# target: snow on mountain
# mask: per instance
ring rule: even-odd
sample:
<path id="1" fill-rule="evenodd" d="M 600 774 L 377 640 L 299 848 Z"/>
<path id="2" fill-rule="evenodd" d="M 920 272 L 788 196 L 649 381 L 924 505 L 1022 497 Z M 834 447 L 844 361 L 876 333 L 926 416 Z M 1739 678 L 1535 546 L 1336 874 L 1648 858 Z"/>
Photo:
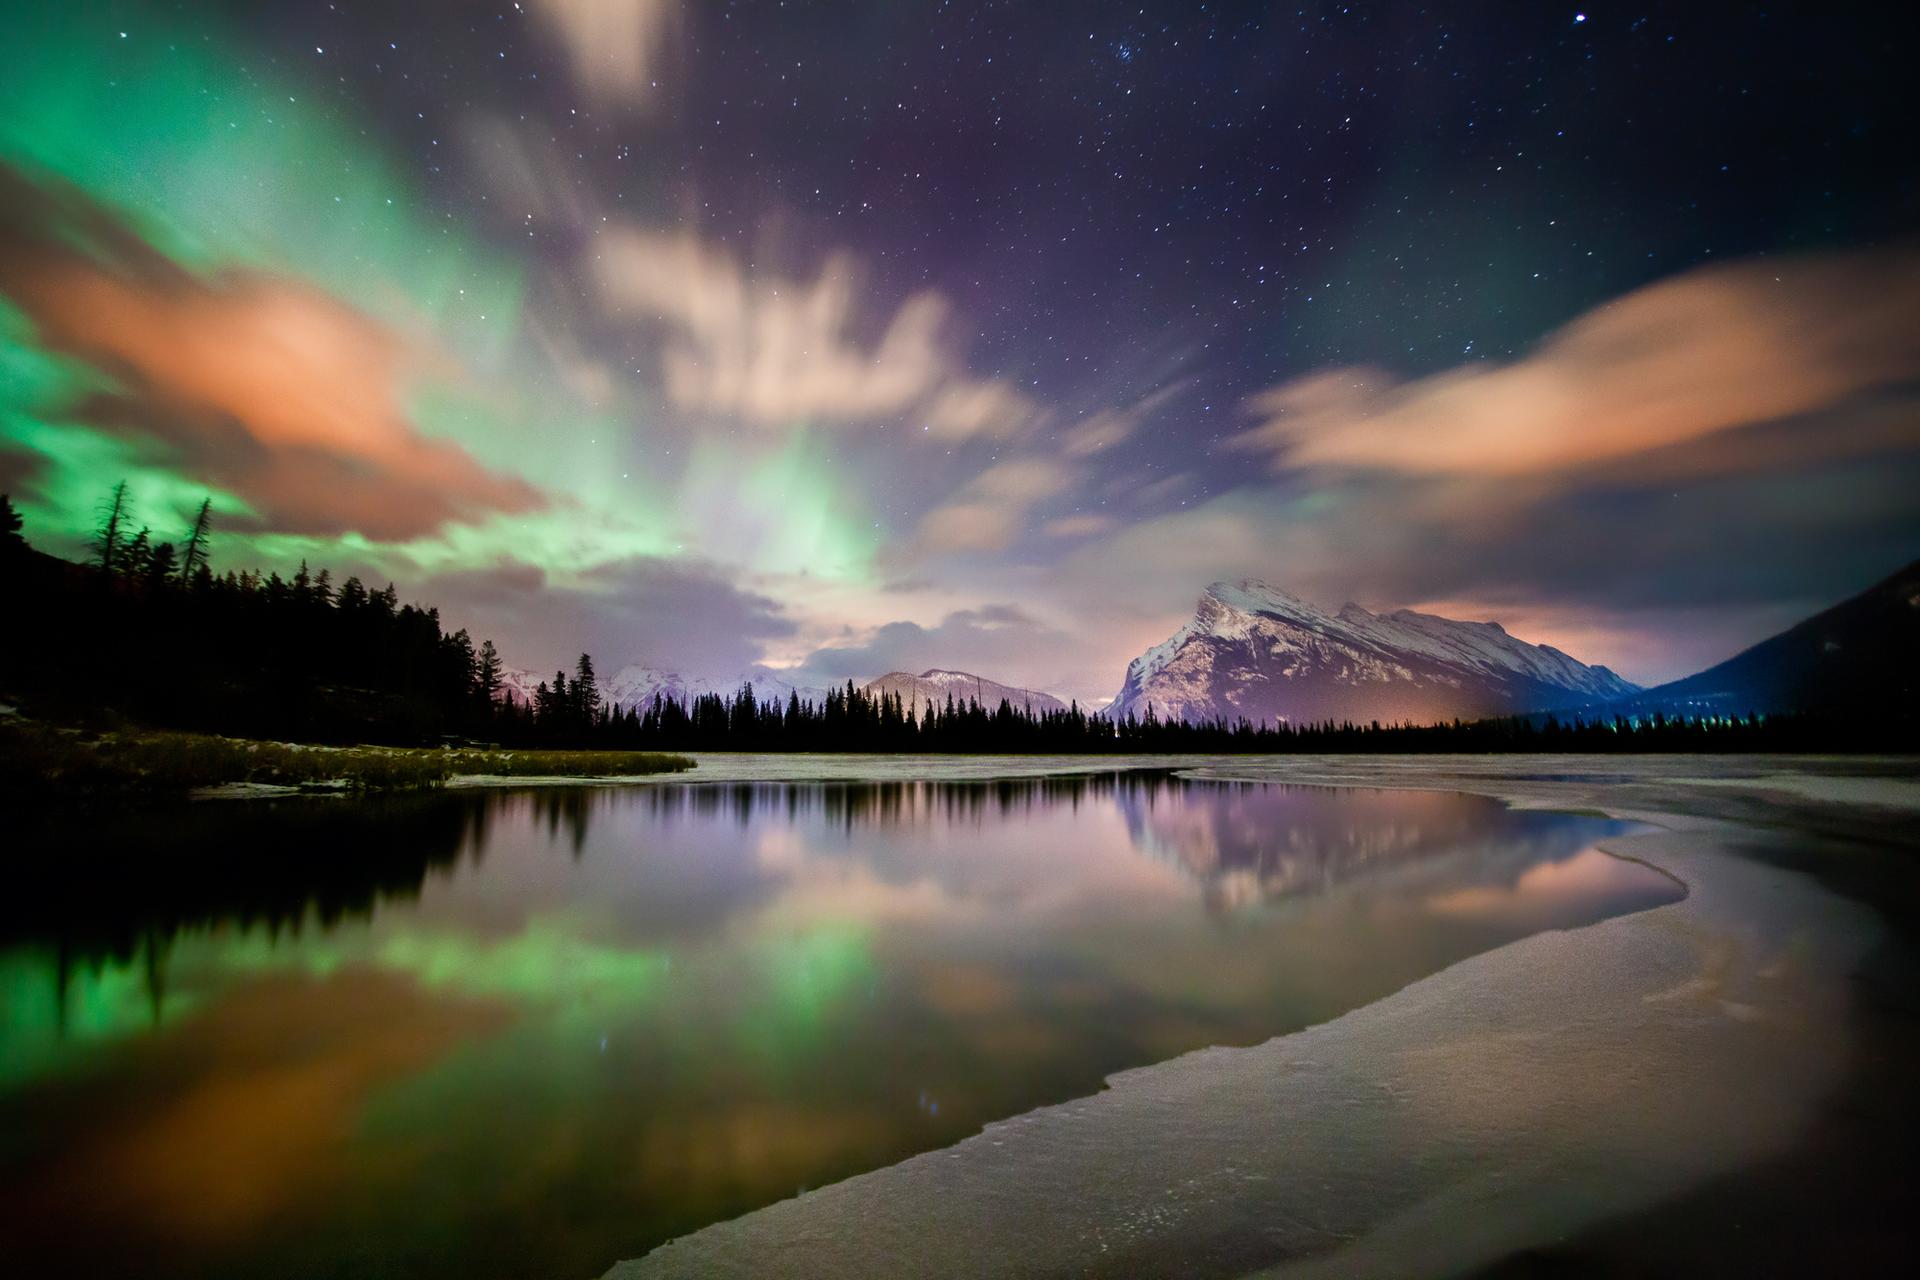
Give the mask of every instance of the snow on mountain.
<path id="1" fill-rule="evenodd" d="M 909 706 L 919 715 L 929 703 L 944 707 L 950 695 L 957 706 L 972 700 L 989 710 L 997 709 L 1003 699 L 1013 707 L 1035 714 L 1067 709 L 1067 704 L 1050 694 L 1009 686 L 969 673 L 935 668 L 915 675 L 903 672 L 892 672 L 866 684 L 863 690 L 870 694 L 888 693 L 898 696 L 904 708 Z"/>
<path id="2" fill-rule="evenodd" d="M 805 702 L 821 703 L 825 699 L 826 689 L 809 686 L 796 686 L 770 668 L 754 667 L 727 678 L 687 677 L 640 664 L 629 664 L 601 683 L 603 695 L 619 710 L 637 709 L 643 711 L 652 704 L 656 693 L 664 700 L 688 705 L 698 697 L 714 693 L 731 700 L 744 685 L 751 684 L 756 702 L 777 701 L 784 704 L 795 692 Z"/>
<path id="3" fill-rule="evenodd" d="M 795 686 L 768 668 L 751 668 L 729 679 L 691 678 L 642 664 L 628 664 L 610 676 L 599 676 L 601 696 L 618 710 L 636 709 L 645 712 L 658 694 L 662 699 L 688 705 L 696 698 L 711 693 L 731 699 L 743 685 L 751 682 L 757 702 L 776 700 L 783 703 L 796 691 L 803 701 L 823 702 L 826 690 L 809 686 Z M 518 704 L 525 705 L 532 703 L 538 683 L 551 682 L 554 675 L 536 673 L 517 668 L 502 668 L 501 697 L 510 691 Z"/>
<path id="4" fill-rule="evenodd" d="M 524 707 L 532 704 L 538 683 L 549 678 L 521 668 L 502 666 L 500 673 L 500 683 L 495 695 L 497 701 L 505 702 L 510 695 L 515 704 Z"/>
<path id="5" fill-rule="evenodd" d="M 1604 701 L 1633 694 L 1639 689 L 1603 666 L 1587 666 L 1551 646 L 1533 645 L 1511 636 L 1497 623 L 1465 622 L 1404 610 L 1380 616 L 1350 602 L 1335 615 L 1259 581 L 1214 582 L 1200 598 L 1192 620 L 1130 664 L 1121 690 L 1108 712 L 1111 716 L 1144 715 L 1149 703 L 1162 719 L 1241 718 L 1271 722 L 1447 720 Z"/>

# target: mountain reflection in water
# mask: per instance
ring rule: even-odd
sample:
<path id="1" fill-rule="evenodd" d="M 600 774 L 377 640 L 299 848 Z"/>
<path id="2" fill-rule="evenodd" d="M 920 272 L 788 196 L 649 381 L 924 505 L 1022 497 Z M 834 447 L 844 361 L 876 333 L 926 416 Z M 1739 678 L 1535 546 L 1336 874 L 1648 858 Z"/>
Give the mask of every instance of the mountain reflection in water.
<path id="1" fill-rule="evenodd" d="M 41 816 L 24 831 L 0 925 L 0 1227 L 35 1274 L 593 1274 L 676 1233 L 962 1138 L 989 1121 L 1097 1090 L 1106 1074 L 1212 1044 L 1250 1044 L 1364 1004 L 1461 958 L 1543 928 L 1571 927 L 1680 896 L 1665 875 L 1593 848 L 1621 823 L 1515 810 L 1465 795 L 1196 782 L 1138 772 L 957 783 L 660 785 L 194 806 L 91 823 Z"/>

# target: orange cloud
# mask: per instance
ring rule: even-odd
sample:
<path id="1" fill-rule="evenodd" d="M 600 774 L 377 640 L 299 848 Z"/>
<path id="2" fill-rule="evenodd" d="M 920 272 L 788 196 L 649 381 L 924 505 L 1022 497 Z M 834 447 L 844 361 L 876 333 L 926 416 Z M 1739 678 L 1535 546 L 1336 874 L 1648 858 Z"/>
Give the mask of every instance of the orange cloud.
<path id="1" fill-rule="evenodd" d="M 1263 393 L 1249 402 L 1266 422 L 1232 441 L 1232 447 L 1272 452 L 1279 466 L 1342 465 L 1416 473 L 1509 476 L 1548 473 L 1663 451 L 1662 463 L 1677 473 L 1722 469 L 1724 456 L 1694 446 L 1720 434 L 1828 410 L 1920 374 L 1920 253 L 1905 250 L 1753 261 L 1698 270 L 1641 289 L 1582 316 L 1547 338 L 1531 356 L 1505 365 L 1475 364 L 1404 384 L 1365 367 L 1318 373 Z M 1884 418 L 1855 431 L 1828 421 L 1802 432 L 1771 432 L 1740 465 L 1854 455 L 1885 443 Z"/>
<path id="2" fill-rule="evenodd" d="M 1032 506 L 1067 489 L 1075 479 L 1071 469 L 1058 461 L 1041 457 L 1026 457 L 1001 461 L 980 474 L 953 500 L 929 512 L 920 524 L 915 543 L 917 550 L 929 552 L 994 551 L 1004 549 L 1016 539 Z"/>
<path id="3" fill-rule="evenodd" d="M 75 193 L 52 193 L 0 170 L 0 197 L 13 207 L 0 221 L 0 288 L 30 317 L 44 346 L 95 364 L 116 386 L 79 407 L 91 424 L 113 432 L 158 438 L 178 449 L 187 471 L 241 495 L 275 528 L 314 533 L 360 532 L 374 538 L 406 538 L 488 512 L 528 510 L 543 504 L 539 492 L 521 480 L 489 472 L 456 444 L 423 436 L 399 404 L 406 379 L 431 367 L 430 355 L 369 317 L 306 284 L 252 272 L 230 272 L 208 279 L 185 272 Z"/>
<path id="4" fill-rule="evenodd" d="M 1044 527 L 1044 532 L 1053 537 L 1064 538 L 1088 537 L 1112 531 L 1119 523 L 1113 516 L 1101 513 L 1084 513 L 1059 518 L 1049 522 Z"/>

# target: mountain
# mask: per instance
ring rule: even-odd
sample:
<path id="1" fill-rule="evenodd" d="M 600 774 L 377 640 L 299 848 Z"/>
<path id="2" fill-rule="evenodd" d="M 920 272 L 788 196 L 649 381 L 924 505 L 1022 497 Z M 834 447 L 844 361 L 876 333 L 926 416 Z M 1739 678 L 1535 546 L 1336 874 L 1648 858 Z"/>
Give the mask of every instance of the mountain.
<path id="1" fill-rule="evenodd" d="M 1067 709 L 1067 704 L 1052 695 L 1032 690 L 1007 686 L 973 674 L 936 668 L 928 670 L 917 676 L 903 672 L 892 672 L 866 684 L 863 690 L 870 694 L 892 693 L 917 713 L 930 703 L 944 707 L 950 694 L 956 705 L 964 705 L 970 698 L 989 710 L 995 710 L 1003 699 L 1016 709 L 1022 709 L 1034 714 Z"/>
<path id="2" fill-rule="evenodd" d="M 1875 586 L 1701 673 L 1647 690 L 1607 709 L 1625 714 L 1723 714 L 1812 712 L 1843 717 L 1882 718 L 1920 714 L 1920 561 L 1915 561 Z"/>
<path id="3" fill-rule="evenodd" d="M 1398 721 L 1428 722 L 1479 717 L 1621 698 L 1640 689 L 1602 666 L 1587 666 L 1551 646 L 1529 644 L 1511 636 L 1497 623 L 1463 622 L 1405 610 L 1378 616 L 1351 602 L 1334 615 L 1258 581 L 1214 582 L 1199 599 L 1193 620 L 1129 665 L 1122 689 L 1107 711 L 1111 717 L 1144 716 L 1150 703 L 1158 717 L 1197 720 L 1223 717 L 1261 722 Z"/>
<path id="4" fill-rule="evenodd" d="M 751 682 L 757 702 L 776 700 L 783 703 L 796 691 L 802 701 L 823 702 L 826 690 L 809 686 L 795 686 L 768 668 L 753 667 L 727 679 L 690 678 L 642 664 L 627 664 L 612 675 L 599 677 L 602 696 L 618 710 L 636 709 L 645 712 L 656 696 L 688 706 L 695 698 L 711 693 L 730 699 L 746 684 Z M 537 685 L 554 677 L 517 668 L 502 668 L 501 694 L 511 691 L 516 701 L 524 706 L 532 701 Z"/>
<path id="5" fill-rule="evenodd" d="M 495 695 L 497 700 L 504 703 L 510 695 L 515 704 L 525 707 L 533 704 L 537 687 L 540 682 L 551 678 L 521 668 L 504 666 L 500 669 L 500 683 Z"/>
<path id="6" fill-rule="evenodd" d="M 696 698 L 711 693 L 731 700 L 745 684 L 751 684 L 756 702 L 777 701 L 784 704 L 795 692 L 805 702 L 821 703 L 825 700 L 826 689 L 792 684 L 770 668 L 753 667 L 727 678 L 686 677 L 639 664 L 629 664 L 601 682 L 603 695 L 619 710 L 637 709 L 644 711 L 658 694 L 665 700 L 688 705 Z"/>

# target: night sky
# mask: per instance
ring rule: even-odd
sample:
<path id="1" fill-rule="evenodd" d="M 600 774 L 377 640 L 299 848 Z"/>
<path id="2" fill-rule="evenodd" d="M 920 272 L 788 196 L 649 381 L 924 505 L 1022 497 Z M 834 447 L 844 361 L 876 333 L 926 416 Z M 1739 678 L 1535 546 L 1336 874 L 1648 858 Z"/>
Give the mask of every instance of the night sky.
<path id="1" fill-rule="evenodd" d="M 124 475 L 156 536 L 176 536 L 205 492 L 220 515 L 217 568 L 318 566 L 388 580 L 541 671 L 590 648 L 604 671 L 632 661 L 723 678 L 763 661 L 811 683 L 942 664 L 1103 703 L 1130 658 L 1174 629 L 1209 580 L 1254 575 L 1313 600 L 1484 617 L 1645 682 L 1687 674 L 1891 572 L 1920 552 L 1920 265 L 1913 27 L 1887 6 L 855 4 L 544 0 L 502 5 L 362 3 L 4 4 L 0 28 L 0 472 L 38 545 L 79 555 L 103 491 Z"/>

